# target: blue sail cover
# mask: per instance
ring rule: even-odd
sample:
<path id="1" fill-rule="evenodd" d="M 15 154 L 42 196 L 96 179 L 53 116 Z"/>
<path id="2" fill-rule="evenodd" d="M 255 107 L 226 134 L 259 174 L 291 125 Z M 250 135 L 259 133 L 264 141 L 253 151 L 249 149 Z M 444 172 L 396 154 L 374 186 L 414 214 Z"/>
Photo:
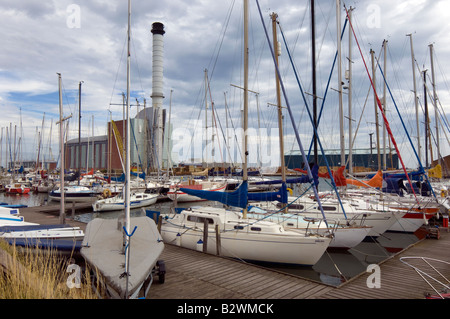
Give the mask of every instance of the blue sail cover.
<path id="1" fill-rule="evenodd" d="M 383 192 L 388 193 L 394 193 L 398 195 L 402 196 L 405 194 L 402 192 L 407 190 L 405 186 L 404 185 L 404 179 L 402 178 L 396 178 L 392 177 L 394 178 L 385 178 L 384 181 L 384 186 L 382 189 Z"/>
<path id="2" fill-rule="evenodd" d="M 110 181 L 119 182 L 124 182 L 125 180 L 125 175 L 123 172 L 122 175 L 119 177 L 113 177 L 109 178 L 112 180 Z"/>
<path id="3" fill-rule="evenodd" d="M 419 171 L 415 171 L 408 173 L 409 178 L 412 180 L 420 181 L 424 178 L 423 177 L 424 172 L 421 170 L 417 170 Z M 386 173 L 388 174 L 384 174 L 384 179 L 391 178 L 406 178 L 406 175 L 403 173 L 392 174 Z"/>
<path id="4" fill-rule="evenodd" d="M 145 179 L 146 176 L 144 172 L 140 173 L 132 172 L 130 172 L 130 175 L 135 176 L 140 178 Z"/>
<path id="5" fill-rule="evenodd" d="M 186 188 L 180 188 L 180 192 L 181 191 L 187 194 L 199 197 L 206 200 L 217 201 L 230 206 L 244 208 L 247 206 L 248 182 L 244 181 L 239 188 L 232 192 L 206 191 L 208 190 L 198 190 Z"/>
<path id="6" fill-rule="evenodd" d="M 276 192 L 262 192 L 248 193 L 248 200 L 251 201 L 278 201 L 283 203 L 287 203 L 288 201 L 287 188 L 286 183 L 283 183 L 281 188 Z"/>

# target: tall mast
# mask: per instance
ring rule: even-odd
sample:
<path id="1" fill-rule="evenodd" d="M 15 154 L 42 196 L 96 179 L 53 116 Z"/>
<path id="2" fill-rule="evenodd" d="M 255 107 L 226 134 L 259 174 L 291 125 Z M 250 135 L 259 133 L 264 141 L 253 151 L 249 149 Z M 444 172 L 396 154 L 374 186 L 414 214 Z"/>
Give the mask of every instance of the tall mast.
<path id="1" fill-rule="evenodd" d="M 385 170 L 387 169 L 386 150 L 386 132 L 385 123 L 383 120 L 383 169 Z M 383 40 L 384 56 L 384 67 L 383 74 L 384 72 L 384 77 L 386 77 L 387 65 L 387 53 L 386 55 L 387 49 L 387 40 Z M 383 110 L 385 115 L 386 113 L 386 109 L 387 97 L 386 99 L 387 93 L 387 88 L 386 81 L 383 81 L 384 85 L 383 92 Z"/>
<path id="2" fill-rule="evenodd" d="M 60 119 L 59 123 L 60 127 L 60 211 L 59 222 L 64 225 L 65 217 L 65 207 L 64 184 L 65 157 L 64 146 L 64 131 L 62 99 L 62 86 L 61 75 L 62 74 L 58 73 L 59 95 L 59 107 Z"/>
<path id="3" fill-rule="evenodd" d="M 435 78 L 434 65 L 433 48 L 433 44 L 429 45 L 430 50 L 431 68 L 432 76 L 433 96 L 433 103 L 435 110 L 436 140 L 437 146 L 437 150 L 438 164 L 441 165 L 440 145 L 439 140 L 439 120 L 438 115 L 439 117 L 438 110 L 438 99 L 436 91 L 436 85 Z"/>
<path id="4" fill-rule="evenodd" d="M 429 134 L 428 129 L 429 125 L 428 116 L 428 106 L 427 97 L 426 78 L 426 71 L 428 70 L 423 70 L 423 74 L 424 92 L 424 98 L 425 118 L 425 167 L 427 168 L 429 167 L 428 158 L 428 136 Z"/>
<path id="5" fill-rule="evenodd" d="M 248 174 L 247 170 L 248 162 L 248 138 L 247 134 L 248 126 L 248 77 L 249 59 L 248 36 L 248 0 L 244 0 L 244 110 L 243 119 L 244 149 L 243 174 L 243 180 L 245 183 L 248 179 Z M 245 219 L 247 216 L 247 206 L 243 211 Z"/>
<path id="6" fill-rule="evenodd" d="M 377 171 L 381 170 L 380 150 L 379 135 L 379 131 L 378 110 L 377 98 L 376 85 L 376 66 L 374 54 L 375 53 L 371 48 L 372 66 L 372 72 L 374 97 L 375 117 L 376 138 L 377 150 Z"/>
<path id="7" fill-rule="evenodd" d="M 339 112 L 340 134 L 341 160 L 341 166 L 345 164 L 345 148 L 344 125 L 343 105 L 342 92 L 342 79 L 341 46 L 341 5 L 340 0 L 336 0 L 336 13 L 337 33 L 337 37 L 338 45 L 337 43 L 338 61 L 338 84 L 339 106 Z"/>
<path id="8" fill-rule="evenodd" d="M 352 32 L 349 32 L 349 53 L 348 60 L 349 64 L 348 73 L 348 97 L 349 131 L 349 166 L 348 171 L 349 169 L 350 174 L 353 174 L 353 162 L 352 149 L 353 145 L 352 140 L 352 62 L 353 64 L 352 57 Z M 348 18 L 351 24 L 351 20 L 353 8 L 351 6 L 348 12 Z"/>
<path id="9" fill-rule="evenodd" d="M 205 150 L 204 154 L 205 158 L 204 159 L 205 163 L 205 167 L 208 168 L 208 161 L 207 163 L 208 157 L 208 114 L 207 116 L 208 110 L 208 101 L 207 97 L 208 87 L 208 81 L 207 74 L 208 70 L 206 69 L 204 70 L 205 98 Z"/>
<path id="10" fill-rule="evenodd" d="M 126 172 L 125 195 L 125 215 L 126 229 L 129 234 L 130 232 L 130 175 L 130 119 L 129 115 L 130 101 L 130 55 L 131 19 L 131 0 L 128 0 L 128 20 L 127 43 L 127 88 L 126 111 L 126 162 L 125 166 Z M 129 242 L 128 236 L 125 236 L 126 240 L 126 247 Z"/>
<path id="11" fill-rule="evenodd" d="M 80 175 L 81 169 L 81 90 L 82 82 L 84 81 L 80 81 L 79 84 L 79 122 L 78 141 L 78 172 Z M 78 180 L 77 184 L 80 185 L 80 176 L 78 176 Z"/>
<path id="12" fill-rule="evenodd" d="M 282 178 L 282 182 L 285 183 L 286 181 L 286 174 L 284 154 L 284 141 L 283 136 L 282 117 L 281 94 L 280 81 L 275 67 L 276 83 L 277 102 L 278 110 L 278 121 L 279 135 L 280 155 L 280 159 Z M 280 50 L 278 41 L 277 36 L 277 26 L 276 28 L 278 14 L 272 13 L 271 17 L 272 21 L 273 37 L 273 41 L 275 57 L 275 62 L 278 67 L 279 63 L 279 59 L 278 57 L 280 54 Z M 287 205 L 284 209 L 285 212 L 287 212 Z"/>
<path id="13" fill-rule="evenodd" d="M 408 34 L 406 35 L 410 37 L 411 55 L 412 63 L 413 81 L 413 85 L 414 99 L 416 114 L 416 119 L 417 139 L 418 150 L 417 153 L 418 153 L 419 161 L 421 161 L 421 147 L 420 136 L 419 115 L 419 109 L 417 91 L 416 81 L 415 66 L 415 58 L 413 45 L 413 41 L 412 34 Z"/>
<path id="14" fill-rule="evenodd" d="M 312 72 L 313 104 L 313 120 L 315 129 L 313 135 L 314 133 L 314 163 L 318 164 L 318 145 L 316 131 L 317 133 L 317 98 L 316 94 L 317 89 L 316 82 L 316 67 L 315 32 L 315 4 L 314 0 L 311 0 L 311 27 L 312 49 Z M 305 163 L 306 166 L 309 163 Z"/>

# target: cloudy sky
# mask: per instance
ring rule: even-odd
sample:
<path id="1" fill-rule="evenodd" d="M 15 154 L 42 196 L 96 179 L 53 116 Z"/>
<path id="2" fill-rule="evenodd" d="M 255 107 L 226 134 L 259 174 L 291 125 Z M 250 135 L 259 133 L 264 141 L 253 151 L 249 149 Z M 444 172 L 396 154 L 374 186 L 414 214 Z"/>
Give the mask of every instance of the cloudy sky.
<path id="1" fill-rule="evenodd" d="M 126 89 L 126 53 L 127 0 L 111 0 L 76 1 L 70 0 L 0 0 L 0 34 L 2 46 L 0 53 L 0 126 L 3 132 L 2 161 L 5 162 L 6 128 L 20 139 L 25 159 L 36 158 L 37 136 L 44 122 L 43 143 L 47 148 L 51 138 L 54 153 L 59 152 L 56 122 L 59 118 L 58 73 L 62 74 L 64 116 L 74 115 L 69 124 L 68 139 L 78 137 L 78 85 L 82 80 L 82 137 L 92 136 L 92 120 L 95 135 L 105 135 L 108 118 L 122 119 L 121 95 Z M 150 31 L 153 21 L 165 24 L 164 47 L 164 107 L 168 110 L 171 104 L 171 121 L 177 131 L 186 130 L 186 137 L 194 134 L 192 129 L 204 127 L 205 68 L 210 82 L 207 99 L 213 99 L 217 114 L 216 125 L 221 128 L 241 126 L 239 116 L 242 105 L 242 91 L 235 86 L 243 86 L 242 45 L 242 1 L 173 0 L 167 1 L 136 1 L 132 1 L 132 40 L 131 47 L 132 79 L 132 102 L 151 106 L 152 68 L 152 36 Z M 353 7 L 353 26 L 366 64 L 371 68 L 370 52 L 371 48 L 383 66 L 382 42 L 388 40 L 386 78 L 394 99 L 413 141 L 417 144 L 410 39 L 406 34 L 412 34 L 416 61 L 416 80 L 420 111 L 421 143 L 424 148 L 424 91 L 421 71 L 427 69 L 427 83 L 431 86 L 430 43 L 434 48 L 434 62 L 440 121 L 444 120 L 450 109 L 449 83 L 446 77 L 450 67 L 447 62 L 450 57 L 450 3 L 446 1 L 351 0 L 343 2 L 347 8 Z M 250 0 L 250 89 L 258 94 L 250 94 L 249 126 L 254 129 L 263 128 L 274 148 L 276 125 L 274 66 L 255 1 Z M 270 13 L 276 12 L 300 80 L 300 87 L 306 94 L 308 106 L 312 108 L 310 1 L 276 0 L 259 0 L 262 14 L 271 37 Z M 376 133 L 373 95 L 369 94 L 370 84 L 359 50 L 353 37 L 353 95 L 352 104 L 353 132 L 358 131 L 355 148 L 368 148 L 371 134 Z M 317 95 L 323 99 L 337 45 L 336 0 L 316 0 Z M 309 147 L 312 131 L 305 105 L 280 33 L 281 46 L 280 70 L 305 150 Z M 327 93 L 319 131 L 324 149 L 339 149 L 339 123 L 336 67 Z M 401 125 L 392 98 L 387 98 L 387 116 L 401 153 L 410 166 L 416 165 L 406 133 Z M 284 109 L 285 152 L 299 148 L 294 140 L 290 119 Z M 342 71 L 348 69 L 348 25 L 342 41 Z M 442 155 L 447 156 L 450 151 L 446 134 L 450 133 L 447 128 L 439 137 Z M 376 81 L 380 98 L 383 94 L 381 73 L 377 70 Z M 428 97 L 431 126 L 435 130 L 435 112 Z M 344 112 L 348 118 L 347 94 L 343 94 Z M 217 161 L 226 152 L 217 148 L 215 154 Z M 342 27 L 346 13 L 342 7 Z M 135 105 L 131 111 L 132 116 L 138 111 Z M 180 157 L 193 155 L 185 151 Z M 345 119 L 345 131 L 349 127 Z"/>

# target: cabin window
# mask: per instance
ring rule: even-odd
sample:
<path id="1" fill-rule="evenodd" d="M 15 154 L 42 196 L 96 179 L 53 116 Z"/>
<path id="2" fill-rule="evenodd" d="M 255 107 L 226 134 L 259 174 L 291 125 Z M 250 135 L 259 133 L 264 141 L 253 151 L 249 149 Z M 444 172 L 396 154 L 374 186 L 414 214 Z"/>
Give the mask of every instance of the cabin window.
<path id="1" fill-rule="evenodd" d="M 235 224 L 234 229 L 240 230 L 244 229 L 244 226 L 236 225 Z"/>
<path id="2" fill-rule="evenodd" d="M 196 216 L 188 216 L 187 220 L 193 222 L 204 223 L 205 219 L 208 221 L 208 224 L 214 224 L 214 223 L 213 219 L 209 218 L 207 218 Z"/>
<path id="3" fill-rule="evenodd" d="M 304 209 L 304 205 L 300 204 L 292 204 L 287 207 L 290 209 L 295 209 L 302 210 Z M 277 208 L 283 208 L 287 205 L 282 203 L 277 203 Z"/>
<path id="4" fill-rule="evenodd" d="M 251 227 L 251 230 L 254 231 L 260 231 L 263 230 L 259 227 Z"/>
<path id="5" fill-rule="evenodd" d="M 287 226 L 294 226 L 294 224 L 292 223 L 287 223 Z"/>
<path id="6" fill-rule="evenodd" d="M 323 210 L 326 211 L 336 211 L 336 207 L 334 206 L 322 206 Z"/>

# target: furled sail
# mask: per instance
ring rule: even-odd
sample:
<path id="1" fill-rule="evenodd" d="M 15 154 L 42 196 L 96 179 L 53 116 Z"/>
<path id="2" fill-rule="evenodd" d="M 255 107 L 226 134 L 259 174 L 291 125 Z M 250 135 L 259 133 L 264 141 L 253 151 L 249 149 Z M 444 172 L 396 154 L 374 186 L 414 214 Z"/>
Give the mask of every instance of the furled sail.
<path id="1" fill-rule="evenodd" d="M 226 205 L 243 208 L 247 207 L 248 198 L 247 200 L 248 188 L 248 182 L 244 181 L 239 187 L 239 188 L 232 192 L 222 192 L 214 191 L 200 190 L 185 188 L 180 188 L 180 192 L 181 191 L 187 194 L 199 197 L 207 200 L 220 202 Z"/>

